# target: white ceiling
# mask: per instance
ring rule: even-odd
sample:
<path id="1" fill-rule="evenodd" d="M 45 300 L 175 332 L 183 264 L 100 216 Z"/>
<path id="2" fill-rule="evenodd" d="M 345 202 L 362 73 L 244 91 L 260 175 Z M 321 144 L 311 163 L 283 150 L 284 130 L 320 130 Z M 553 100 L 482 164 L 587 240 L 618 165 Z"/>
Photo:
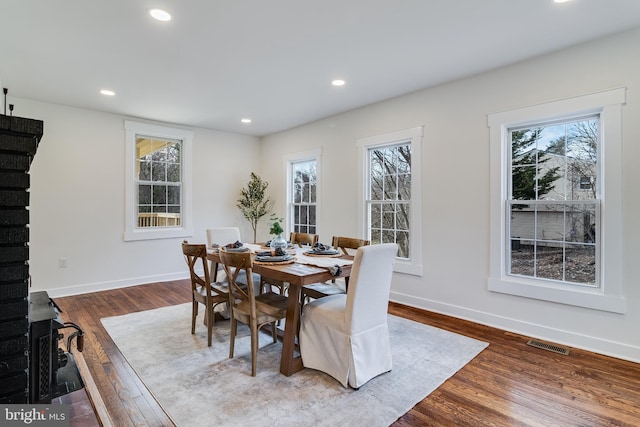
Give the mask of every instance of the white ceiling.
<path id="1" fill-rule="evenodd" d="M 0 6 L 0 83 L 9 90 L 8 103 L 15 96 L 159 121 L 262 136 L 382 100 L 474 74 L 606 35 L 640 26 L 640 0 L 574 0 L 560 5 L 548 0 L 118 0 L 3 0 Z M 166 24 L 149 18 L 150 8 L 165 8 L 174 18 Z M 344 78 L 348 84 L 338 88 L 330 85 L 333 78 Z M 103 87 L 117 92 L 113 98 L 98 94 Z M 239 123 L 244 116 L 254 120 L 250 125 Z M 13 114 L 21 115 L 18 101 Z"/>

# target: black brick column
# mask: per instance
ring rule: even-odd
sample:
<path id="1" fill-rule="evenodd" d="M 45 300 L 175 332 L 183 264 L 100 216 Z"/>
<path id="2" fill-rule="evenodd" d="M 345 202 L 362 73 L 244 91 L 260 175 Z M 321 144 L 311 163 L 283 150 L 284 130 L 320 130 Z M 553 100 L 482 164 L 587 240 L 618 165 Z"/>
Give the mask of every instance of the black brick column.
<path id="1" fill-rule="evenodd" d="M 29 168 L 43 133 L 43 121 L 0 115 L 0 404 L 21 403 L 28 403 L 28 374 L 29 294 L 29 209 Z"/>

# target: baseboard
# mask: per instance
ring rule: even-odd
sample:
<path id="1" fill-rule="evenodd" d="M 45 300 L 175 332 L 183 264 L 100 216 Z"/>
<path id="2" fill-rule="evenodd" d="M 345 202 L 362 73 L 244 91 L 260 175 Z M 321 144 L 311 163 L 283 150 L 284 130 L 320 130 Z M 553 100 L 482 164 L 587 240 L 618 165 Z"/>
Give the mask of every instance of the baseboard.
<path id="1" fill-rule="evenodd" d="M 122 288 L 144 284 L 186 279 L 190 278 L 186 272 L 181 272 L 172 274 L 152 276 L 140 277 L 122 280 L 87 284 L 66 287 L 46 289 L 50 297 L 53 298 L 69 296 L 108 290 Z"/>
<path id="2" fill-rule="evenodd" d="M 417 297 L 396 292 L 391 292 L 390 297 L 391 301 L 421 309 L 447 315 L 530 337 L 536 338 L 625 360 L 640 363 L 640 348 L 623 343 L 608 340 L 600 338 L 548 327 L 515 319 L 484 312 L 463 307 Z"/>

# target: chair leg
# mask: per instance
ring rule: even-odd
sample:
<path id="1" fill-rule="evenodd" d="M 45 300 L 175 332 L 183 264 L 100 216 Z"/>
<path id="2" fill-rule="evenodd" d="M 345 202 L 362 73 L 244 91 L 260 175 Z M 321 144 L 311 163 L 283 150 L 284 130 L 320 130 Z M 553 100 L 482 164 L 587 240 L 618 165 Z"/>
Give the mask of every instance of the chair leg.
<path id="1" fill-rule="evenodd" d="M 198 314 L 198 302 L 194 300 L 193 302 L 192 300 L 192 324 L 191 333 L 194 334 L 195 334 L 196 319 Z"/>
<path id="2" fill-rule="evenodd" d="M 235 335 L 236 337 L 237 327 L 237 322 L 235 318 L 233 317 L 233 313 L 231 313 L 230 324 L 230 345 L 229 358 L 233 358 L 234 353 Z"/>
<path id="3" fill-rule="evenodd" d="M 250 324 L 251 322 L 251 352 L 252 376 L 256 376 L 257 364 L 258 339 L 258 330 L 257 323 L 256 319 L 251 319 Z"/>
<path id="4" fill-rule="evenodd" d="M 277 341 L 277 325 L 279 325 L 280 321 L 279 319 L 277 322 L 275 322 L 271 323 L 271 327 L 272 333 L 273 343 L 276 343 Z"/>
<path id="5" fill-rule="evenodd" d="M 214 322 L 214 318 L 213 307 L 211 307 L 207 309 L 208 318 L 207 321 L 207 340 L 208 346 L 209 348 L 212 344 L 212 330 Z"/>

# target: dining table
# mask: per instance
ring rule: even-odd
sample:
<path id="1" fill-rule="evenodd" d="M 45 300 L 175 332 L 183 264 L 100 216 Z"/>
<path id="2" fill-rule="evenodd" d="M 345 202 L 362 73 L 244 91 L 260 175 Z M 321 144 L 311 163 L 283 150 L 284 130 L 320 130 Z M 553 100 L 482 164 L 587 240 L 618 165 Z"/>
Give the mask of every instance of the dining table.
<path id="1" fill-rule="evenodd" d="M 292 247 L 289 252 L 295 251 L 294 259 L 288 263 L 253 262 L 253 272 L 259 274 L 264 277 L 288 283 L 286 318 L 282 335 L 282 350 L 280 366 L 280 372 L 286 376 L 290 376 L 304 368 L 300 352 L 296 350 L 296 339 L 299 327 L 301 312 L 301 297 L 302 287 L 309 284 L 329 281 L 338 277 L 349 278 L 354 256 L 341 254 L 333 256 L 309 256 L 311 247 Z M 213 275 L 211 279 L 215 281 L 220 261 L 219 251 L 210 247 L 207 252 L 207 258 L 212 264 L 211 268 Z M 255 259 L 255 253 L 268 250 L 259 244 L 248 244 L 243 244 L 253 253 Z M 334 266 L 340 266 L 341 271 L 337 275 Z"/>

